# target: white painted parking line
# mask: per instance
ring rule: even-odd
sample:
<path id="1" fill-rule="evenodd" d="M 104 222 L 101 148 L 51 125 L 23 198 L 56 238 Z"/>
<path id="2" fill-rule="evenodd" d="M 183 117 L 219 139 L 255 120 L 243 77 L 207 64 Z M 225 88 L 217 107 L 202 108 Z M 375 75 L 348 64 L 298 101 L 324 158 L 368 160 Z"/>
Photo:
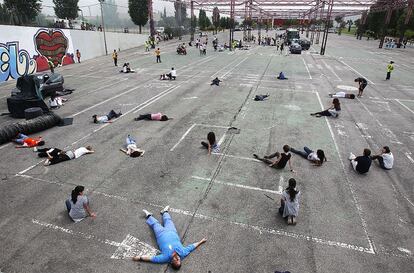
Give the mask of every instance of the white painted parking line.
<path id="1" fill-rule="evenodd" d="M 303 57 L 301 57 L 301 58 L 308 73 L 309 77 L 309 79 L 312 79 L 312 77 L 309 69 Z"/>
<path id="2" fill-rule="evenodd" d="M 369 247 L 369 251 L 375 253 L 376 250 L 375 245 L 368 232 L 367 224 L 365 219 L 363 215 L 364 213 L 360 204 L 358 200 L 354 189 L 348 177 L 348 174 L 346 170 L 345 165 L 341 156 L 337 142 L 331 126 L 326 116 L 325 120 L 332 138 L 338 157 L 340 161 L 343 173 L 353 200 L 352 200 L 359 216 L 361 222 L 362 228 L 365 234 L 366 240 L 368 241 Z M 322 101 L 318 92 L 315 92 L 321 108 L 323 111 L 324 107 Z"/>
<path id="3" fill-rule="evenodd" d="M 405 108 L 407 110 L 413 114 L 414 114 L 414 111 L 412 110 L 404 104 L 402 103 L 400 99 L 395 99 L 395 101 Z"/>
<path id="4" fill-rule="evenodd" d="M 131 258 L 135 256 L 140 256 L 145 255 L 151 256 L 155 255 L 159 253 L 159 251 L 147 243 L 143 242 L 129 234 L 126 237 L 121 243 L 116 242 L 111 240 L 99 238 L 94 235 L 72 230 L 68 228 L 56 225 L 35 219 L 32 219 L 32 223 L 38 225 L 42 227 L 61 232 L 85 239 L 95 241 L 104 244 L 117 247 L 116 251 L 112 254 L 111 259 L 120 259 Z"/>
<path id="5" fill-rule="evenodd" d="M 264 189 L 257 187 L 248 186 L 240 184 L 235 183 L 225 182 L 217 180 L 212 180 L 211 178 L 207 178 L 196 176 L 192 176 L 192 178 L 203 181 L 214 182 L 212 183 L 219 184 L 243 189 L 257 191 L 280 195 L 281 193 L 281 191 L 277 191 L 268 189 Z"/>
<path id="6" fill-rule="evenodd" d="M 325 60 L 322 60 L 322 61 L 328 70 L 330 70 L 332 74 L 336 75 L 334 76 L 339 80 L 337 81 L 342 81 L 342 80 L 338 75 L 332 68 L 332 67 L 325 62 Z"/>
<path id="7" fill-rule="evenodd" d="M 244 160 L 252 161 L 257 162 L 261 162 L 261 161 L 254 158 L 245 157 L 232 155 L 228 154 L 220 153 L 212 153 L 212 155 L 216 155 L 218 156 L 234 158 Z"/>
<path id="8" fill-rule="evenodd" d="M 260 234 L 268 234 L 282 236 L 305 241 L 309 241 L 313 243 L 318 244 L 346 249 L 369 254 L 377 254 L 372 247 L 367 248 L 367 247 L 350 244 L 342 242 L 319 238 L 310 235 L 300 234 L 283 230 L 272 229 L 265 227 L 255 225 L 251 225 L 239 222 L 209 216 L 181 209 L 174 208 L 170 208 L 170 212 L 192 217 L 199 219 L 229 224 L 240 227 L 253 232 L 257 232 Z M 138 203 L 142 205 L 158 208 L 163 208 L 166 206 L 153 203 L 131 199 L 125 198 L 114 198 L 116 199 L 125 202 L 134 203 L 134 204 Z M 68 230 L 67 234 L 73 231 L 59 226 L 52 225 L 51 228 L 64 232 Z M 99 192 L 93 191 L 93 194 L 98 194 L 106 197 L 107 198 L 113 198 L 113 195 L 105 194 Z M 109 241 L 108 245 L 118 246 L 119 243 L 113 241 Z M 406 253 L 403 255 L 398 256 L 400 257 L 412 257 L 412 254 Z M 391 251 L 385 249 L 381 252 L 388 255 Z M 34 219 L 33 220 L 48 226 L 48 223 L 40 221 Z M 95 237 L 85 238 L 88 239 L 95 239 Z M 85 236 L 89 236 L 89 234 L 84 234 Z M 81 236 L 82 233 L 77 233 Z M 397 256 L 392 254 L 390 255 Z"/>
<path id="9" fill-rule="evenodd" d="M 376 84 L 370 80 L 365 76 L 349 65 L 345 62 L 341 60 L 338 60 L 353 71 L 357 74 L 361 76 L 367 80 L 369 82 L 374 85 Z"/>
<path id="10" fill-rule="evenodd" d="M 185 138 L 190 132 L 197 124 L 193 124 L 182 136 L 179 140 L 170 150 L 171 152 L 175 150 L 175 149 Z"/>

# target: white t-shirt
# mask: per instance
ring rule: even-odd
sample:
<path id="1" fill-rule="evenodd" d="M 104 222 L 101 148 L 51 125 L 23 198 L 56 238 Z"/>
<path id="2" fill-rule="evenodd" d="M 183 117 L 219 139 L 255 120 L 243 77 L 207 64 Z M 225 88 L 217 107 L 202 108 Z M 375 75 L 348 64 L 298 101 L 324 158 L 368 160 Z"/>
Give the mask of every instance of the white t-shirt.
<path id="1" fill-rule="evenodd" d="M 392 169 L 393 165 L 394 158 L 392 153 L 390 152 L 391 153 L 386 153 L 382 154 L 383 161 L 384 163 L 384 167 L 388 169 Z"/>
<path id="2" fill-rule="evenodd" d="M 313 161 L 320 161 L 320 159 L 318 157 L 316 152 L 313 152 L 309 154 L 307 158 L 308 160 Z"/>
<path id="3" fill-rule="evenodd" d="M 99 116 L 101 117 L 97 117 L 97 123 L 104 123 L 108 122 L 109 118 L 108 120 L 108 116 Z"/>
<path id="4" fill-rule="evenodd" d="M 170 72 L 172 77 L 176 77 L 177 76 L 176 71 L 177 70 L 171 70 Z"/>
<path id="5" fill-rule="evenodd" d="M 347 93 L 340 91 L 342 92 L 338 92 L 331 97 L 338 98 L 345 98 L 346 94 Z"/>
<path id="6" fill-rule="evenodd" d="M 90 152 L 89 150 L 84 147 L 81 147 L 79 148 L 74 151 L 75 159 L 80 157 Z"/>

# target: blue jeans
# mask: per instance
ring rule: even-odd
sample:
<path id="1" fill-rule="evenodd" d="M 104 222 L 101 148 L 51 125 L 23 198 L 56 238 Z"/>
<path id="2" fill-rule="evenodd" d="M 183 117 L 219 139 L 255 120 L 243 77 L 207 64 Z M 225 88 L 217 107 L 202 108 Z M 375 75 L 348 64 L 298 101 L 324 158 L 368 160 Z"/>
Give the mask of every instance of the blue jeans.
<path id="1" fill-rule="evenodd" d="M 168 212 L 166 212 L 162 215 L 164 227 L 159 223 L 157 219 L 156 219 L 152 216 L 148 217 L 147 221 L 146 222 L 153 230 L 156 237 L 158 239 L 162 232 L 166 230 L 174 231 L 174 232 L 178 233 L 173 222 L 171 217 Z"/>
<path id="2" fill-rule="evenodd" d="M 290 150 L 291 152 L 299 155 L 306 159 L 307 159 L 308 155 L 313 152 L 312 150 L 305 146 L 304 149 L 304 151 L 300 151 L 293 148 L 290 148 Z"/>
<path id="3" fill-rule="evenodd" d="M 69 213 L 71 209 L 71 204 L 69 199 L 68 198 L 65 202 L 66 207 L 68 212 Z"/>
<path id="4" fill-rule="evenodd" d="M 129 134 L 126 139 L 126 146 L 130 145 L 131 144 L 136 144 L 135 138 L 134 140 Z"/>
<path id="5" fill-rule="evenodd" d="M 24 139 L 28 138 L 29 137 L 21 133 L 19 133 L 16 138 L 15 141 L 15 142 L 19 144 L 23 144 Z"/>

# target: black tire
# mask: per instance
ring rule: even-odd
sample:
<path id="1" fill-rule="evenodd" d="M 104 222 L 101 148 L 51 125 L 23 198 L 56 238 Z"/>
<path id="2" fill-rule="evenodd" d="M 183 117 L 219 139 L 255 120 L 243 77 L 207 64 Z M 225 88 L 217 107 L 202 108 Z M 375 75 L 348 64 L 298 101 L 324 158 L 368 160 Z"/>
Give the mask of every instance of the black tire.
<path id="1" fill-rule="evenodd" d="M 33 107 L 24 110 L 25 115 L 25 119 L 28 120 L 38 117 L 42 116 L 43 114 L 43 110 L 39 107 Z"/>

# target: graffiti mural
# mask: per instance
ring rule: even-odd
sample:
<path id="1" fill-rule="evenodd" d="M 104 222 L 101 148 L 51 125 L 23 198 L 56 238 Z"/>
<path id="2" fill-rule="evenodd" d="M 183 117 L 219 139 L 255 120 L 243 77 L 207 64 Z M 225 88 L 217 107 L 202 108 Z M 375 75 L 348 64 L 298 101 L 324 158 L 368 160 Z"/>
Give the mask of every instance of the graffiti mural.
<path id="1" fill-rule="evenodd" d="M 18 77 L 36 72 L 37 64 L 35 60 L 31 58 L 29 53 L 25 50 L 19 48 L 19 42 L 15 41 L 4 44 L 0 43 L 0 82 L 6 81 L 10 78 L 17 79 Z"/>
<path id="2" fill-rule="evenodd" d="M 35 51 L 40 54 L 36 58 L 37 66 L 39 71 L 48 69 L 48 59 L 53 63 L 55 67 L 61 65 L 74 64 L 73 54 L 68 54 L 69 40 L 62 31 L 58 29 L 39 29 L 34 36 Z"/>

